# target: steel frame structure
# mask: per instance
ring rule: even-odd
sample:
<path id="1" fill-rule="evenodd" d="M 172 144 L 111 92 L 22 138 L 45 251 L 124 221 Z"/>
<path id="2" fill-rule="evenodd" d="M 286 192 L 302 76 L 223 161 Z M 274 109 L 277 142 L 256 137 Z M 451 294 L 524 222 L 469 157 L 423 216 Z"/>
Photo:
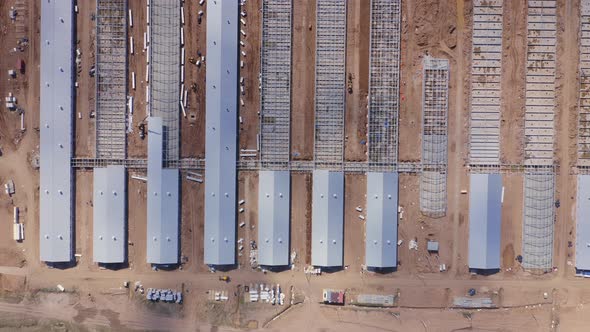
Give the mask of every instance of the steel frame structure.
<path id="1" fill-rule="evenodd" d="M 292 41 L 291 33 L 292 23 L 292 0 L 264 0 L 262 7 L 262 29 L 261 62 L 260 125 L 260 158 L 262 163 L 272 169 L 287 169 L 290 156 L 290 128 L 291 94 L 291 75 Z"/>
<path id="2" fill-rule="evenodd" d="M 424 168 L 420 178 L 420 209 L 423 214 L 434 218 L 443 217 L 446 213 L 447 202 L 446 185 L 447 147 L 448 133 L 448 98 L 449 62 L 445 59 L 436 59 L 426 55 L 423 61 L 422 120 L 422 163 L 442 166 L 443 171 L 432 170 Z"/>
<path id="3" fill-rule="evenodd" d="M 525 126 L 525 165 L 542 165 L 549 166 L 554 164 L 553 152 L 554 138 L 555 90 L 556 56 L 557 41 L 556 0 L 544 0 L 538 1 L 528 0 L 527 29 L 527 54 L 526 85 Z M 554 221 L 555 217 L 554 192 L 555 178 L 555 172 L 536 171 L 525 174 L 524 187 L 523 234 L 522 240 L 523 264 L 524 269 L 547 271 L 552 267 Z"/>
<path id="4" fill-rule="evenodd" d="M 347 5 L 346 1 L 336 0 L 318 0 L 316 4 L 316 55 L 315 78 L 315 113 L 314 154 L 318 168 L 325 168 L 326 163 L 336 165 L 343 162 L 344 156 L 344 125 L 345 103 L 346 75 L 345 61 L 346 55 L 346 24 L 347 18 L 346 11 Z"/>
<path id="5" fill-rule="evenodd" d="M 96 137 L 96 157 L 101 158 L 126 158 L 126 121 L 127 97 L 127 0 L 97 0 L 96 31 Z"/>
<path id="6" fill-rule="evenodd" d="M 149 28 L 150 32 L 149 53 L 149 116 L 162 117 L 164 128 L 164 159 L 174 160 L 179 158 L 179 124 L 180 105 L 179 101 L 180 89 L 180 47 L 180 1 L 174 0 L 151 0 L 149 9 L 150 21 Z"/>
<path id="7" fill-rule="evenodd" d="M 501 100 L 502 47 L 503 15 L 503 0 L 475 0 L 473 4 L 473 27 L 472 50 L 471 79 L 470 148 L 469 160 L 470 164 L 500 164 L 500 122 Z"/>
<path id="8" fill-rule="evenodd" d="M 399 72 L 401 21 L 401 0 L 371 0 L 371 22 L 370 45 L 368 125 L 368 161 L 370 165 L 375 164 L 376 168 L 382 165 L 393 165 L 397 164 L 398 143 L 399 80 Z"/>
<path id="9" fill-rule="evenodd" d="M 579 77 L 580 85 L 579 89 L 578 112 L 578 124 L 577 129 L 578 135 L 577 148 L 578 166 L 590 166 L 590 0 L 581 0 L 580 35 L 580 42 Z"/>
<path id="10" fill-rule="evenodd" d="M 554 198 L 555 175 L 552 171 L 544 173 L 525 173 L 524 180 L 524 186 L 525 190 L 524 197 L 523 238 L 522 252 L 523 259 L 522 264 L 525 269 L 548 271 L 552 268 L 553 245 L 554 223 L 555 219 Z"/>
<path id="11" fill-rule="evenodd" d="M 525 129 L 525 165 L 549 165 L 553 164 L 554 124 L 555 98 L 556 35 L 557 31 L 556 16 L 556 1 L 552 0 L 533 1 L 528 0 L 527 29 L 527 47 Z"/>

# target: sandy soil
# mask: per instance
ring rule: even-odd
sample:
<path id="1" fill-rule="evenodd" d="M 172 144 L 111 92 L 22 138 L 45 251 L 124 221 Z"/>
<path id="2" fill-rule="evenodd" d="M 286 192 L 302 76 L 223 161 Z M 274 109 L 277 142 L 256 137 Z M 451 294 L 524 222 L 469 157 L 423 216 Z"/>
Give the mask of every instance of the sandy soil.
<path id="1" fill-rule="evenodd" d="M 38 154 L 39 136 L 38 132 L 39 124 L 38 112 L 39 106 L 39 67 L 34 63 L 39 56 L 38 40 L 39 32 L 39 20 L 26 18 L 36 17 L 39 10 L 39 2 L 3 1 L 0 5 L 0 11 L 7 13 L 11 5 L 18 9 L 17 21 L 13 23 L 6 16 L 0 19 L 0 43 L 6 47 L 0 48 L 0 55 L 4 61 L 0 61 L 0 69 L 4 73 L 14 68 L 18 58 L 26 62 L 26 70 L 24 74 L 18 73 L 16 78 L 0 80 L 0 94 L 6 97 L 10 91 L 17 99 L 18 106 L 24 110 L 25 132 L 20 132 L 20 118 L 18 114 L 2 109 L 0 113 L 0 184 L 4 185 L 10 179 L 14 180 L 16 192 L 11 198 L 2 191 L 0 195 L 0 220 L 2 220 L 2 231 L 0 237 L 0 264 L 10 266 L 39 266 L 38 231 L 38 173 L 32 167 L 30 161 L 33 155 Z M 19 207 L 20 222 L 25 225 L 25 240 L 21 243 L 16 243 L 12 238 L 13 207 Z M 29 45 L 21 52 L 11 52 L 12 48 L 17 46 L 17 40 L 24 37 L 29 38 Z"/>
<path id="2" fill-rule="evenodd" d="M 291 178 L 291 251 L 296 252 L 297 256 L 294 263 L 296 267 L 302 267 L 311 263 L 311 224 L 312 178 L 311 174 L 305 173 L 292 173 Z"/>
<path id="3" fill-rule="evenodd" d="M 364 209 L 366 205 L 366 178 L 364 175 L 350 174 L 345 174 L 345 188 L 344 209 L 345 213 L 344 228 L 344 264 L 347 272 L 356 273 L 360 270 L 365 262 L 365 222 L 359 219 L 359 213 L 355 210 L 359 205 Z"/>
<path id="4" fill-rule="evenodd" d="M 146 18 L 147 14 L 144 1 L 131 1 L 127 4 L 132 12 L 134 22 L 133 27 L 128 28 L 128 38 L 133 37 L 134 43 L 134 54 L 128 56 L 128 75 L 129 79 L 128 86 L 128 94 L 134 98 L 134 105 L 133 122 L 131 126 L 132 133 L 127 135 L 127 154 L 129 158 L 147 158 L 147 140 L 141 140 L 139 137 L 138 125 L 145 120 L 147 116 L 146 101 L 146 92 L 147 82 L 145 82 L 147 61 L 145 50 L 143 48 L 144 34 L 147 30 Z M 136 79 L 136 89 L 133 91 L 131 80 L 132 73 L 135 73 Z M 128 43 L 128 50 L 131 46 Z"/>
<path id="5" fill-rule="evenodd" d="M 75 212 L 75 254 L 82 255 L 77 260 L 79 268 L 85 269 L 96 266 L 93 261 L 93 214 L 93 172 L 76 172 L 75 198 L 77 202 Z"/>
<path id="6" fill-rule="evenodd" d="M 362 161 L 367 160 L 367 145 L 362 143 L 367 141 L 367 97 L 368 93 L 370 22 L 370 6 L 366 5 L 359 1 L 348 2 L 347 28 L 346 65 L 347 81 L 350 74 L 353 78 L 353 93 L 346 93 L 345 134 L 345 160 L 354 161 Z"/>
<path id="7" fill-rule="evenodd" d="M 251 239 L 258 243 L 258 174 L 255 172 L 239 172 L 238 177 L 238 201 L 243 199 L 246 203 L 236 208 L 245 208 L 243 213 L 237 213 L 237 219 L 238 225 L 243 222 L 246 224 L 242 227 L 238 227 L 237 238 L 236 240 L 243 238 L 243 243 L 244 249 L 240 252 L 238 249 L 238 263 L 241 269 L 250 269 L 249 251 Z M 236 244 L 236 250 L 239 245 Z M 239 252 L 243 255 L 239 256 Z"/>
<path id="8" fill-rule="evenodd" d="M 257 137 L 260 120 L 258 114 L 260 110 L 260 94 L 258 77 L 260 70 L 260 47 L 262 14 L 261 9 L 261 4 L 256 1 L 247 1 L 245 7 L 241 10 L 245 10 L 247 14 L 245 27 L 240 24 L 240 28 L 246 32 L 246 36 L 239 34 L 239 39 L 245 42 L 245 47 L 240 46 L 240 51 L 245 51 L 246 57 L 240 54 L 239 60 L 244 62 L 244 68 L 240 69 L 240 77 L 244 77 L 245 82 L 244 84 L 245 94 L 240 96 L 244 101 L 245 106 L 240 108 L 239 114 L 242 118 L 242 124 L 239 124 L 239 147 L 242 149 L 257 149 Z"/>
<path id="9" fill-rule="evenodd" d="M 399 179 L 399 191 L 404 194 L 399 196 L 399 204 L 403 209 L 403 218 L 399 220 L 398 229 L 398 239 L 404 241 L 398 248 L 398 272 L 408 273 L 409 274 L 439 272 L 439 264 L 446 264 L 448 269 L 451 267 L 452 247 L 452 230 L 448 216 L 435 219 L 422 215 L 419 209 L 419 176 L 408 175 L 402 174 Z M 439 241 L 439 254 L 429 254 L 426 249 L 427 240 Z M 409 242 L 413 239 L 418 242 L 418 250 L 409 250 Z"/>
<path id="10" fill-rule="evenodd" d="M 292 83 L 291 97 L 292 101 L 291 122 L 291 154 L 293 160 L 313 160 L 314 146 L 314 99 L 315 93 L 314 89 L 315 79 L 315 30 L 316 0 L 310 0 L 308 1 L 293 1 L 293 13 L 292 17 L 293 21 L 292 40 L 293 49 L 292 58 Z"/>
<path id="11" fill-rule="evenodd" d="M 561 206 L 556 211 L 556 217 L 554 239 L 553 265 L 557 267 L 561 277 L 566 276 L 566 270 L 570 273 L 575 272 L 572 265 L 574 256 L 574 247 L 569 247 L 568 243 L 575 243 L 575 214 L 575 200 L 577 188 L 576 178 L 572 173 L 571 168 L 576 162 L 576 145 L 578 92 L 579 88 L 578 75 L 579 52 L 577 47 L 578 43 L 579 15 L 580 9 L 578 5 L 567 1 L 565 5 L 558 6 L 558 22 L 563 22 L 563 29 L 558 29 L 557 46 L 557 58 L 556 89 L 557 93 L 555 123 L 556 130 L 555 161 L 559 166 L 557 180 L 556 200 L 560 200 Z"/>
<path id="12" fill-rule="evenodd" d="M 183 178 L 181 182 L 181 191 L 182 195 L 181 210 L 182 215 L 181 220 L 181 256 L 186 256 L 188 260 L 182 268 L 192 272 L 200 271 L 207 269 L 203 263 L 204 255 L 203 241 L 204 231 L 204 184 L 186 180 Z"/>
<path id="13" fill-rule="evenodd" d="M 502 219 L 501 236 L 502 240 L 501 245 L 501 265 L 504 270 L 509 269 L 515 272 L 519 270 L 519 263 L 515 260 L 517 255 L 522 255 L 522 230 L 523 202 L 523 176 L 518 174 L 504 175 L 503 182 L 505 192 L 504 197 L 504 202 L 502 206 Z"/>
<path id="14" fill-rule="evenodd" d="M 417 161 L 420 157 L 421 100 L 422 96 L 422 56 L 427 53 L 437 57 L 449 58 L 451 50 L 455 49 L 457 44 L 455 7 L 453 2 L 444 2 L 426 0 L 418 2 L 414 1 L 402 1 L 402 17 L 400 99 L 399 122 L 399 161 Z M 452 64 L 450 79 L 453 80 L 455 68 Z M 453 109 L 450 104 L 449 110 Z"/>
<path id="15" fill-rule="evenodd" d="M 518 164 L 523 162 L 524 154 L 523 146 L 524 140 L 514 139 L 516 137 L 524 137 L 525 88 L 526 54 L 526 45 L 527 33 L 526 20 L 527 10 L 525 2 L 514 1 L 505 3 L 504 10 L 503 33 L 502 88 L 502 96 L 500 144 L 501 162 Z"/>
<path id="16" fill-rule="evenodd" d="M 146 246 L 147 228 L 146 222 L 147 218 L 147 183 L 142 181 L 131 179 L 132 171 L 128 177 L 128 183 L 127 185 L 128 195 L 128 260 L 131 271 L 148 271 L 149 267 L 146 262 L 146 257 L 145 250 Z"/>
<path id="17" fill-rule="evenodd" d="M 205 144 L 195 144 L 195 142 L 204 142 L 205 136 L 205 81 L 206 61 L 200 68 L 188 61 L 190 57 L 198 58 L 198 51 L 206 56 L 206 15 L 203 15 L 201 24 L 198 23 L 198 12 L 205 9 L 207 4 L 200 6 L 197 1 L 184 1 L 185 24 L 184 28 L 185 34 L 185 90 L 188 90 L 188 99 L 186 113 L 186 117 L 181 116 L 181 143 L 180 157 L 185 157 L 204 158 L 205 148 Z M 197 85 L 196 91 L 193 91 L 191 87 L 192 83 Z"/>
<path id="18" fill-rule="evenodd" d="M 76 90 L 76 105 L 74 117 L 75 125 L 75 156 L 82 157 L 91 157 L 95 155 L 95 122 L 94 118 L 90 118 L 90 113 L 95 111 L 96 101 L 95 84 L 95 78 L 90 76 L 89 72 L 91 67 L 95 64 L 95 51 L 96 21 L 92 19 L 92 15 L 96 15 L 96 2 L 88 1 L 79 3 L 79 14 L 76 15 L 77 31 L 77 47 L 81 52 L 81 62 L 77 69 L 77 79 L 79 86 Z M 81 113 L 83 119 L 79 119 L 78 113 Z"/>
<path id="19" fill-rule="evenodd" d="M 469 187 L 466 167 L 470 54 L 471 1 L 403 1 L 403 21 L 399 160 L 412 161 L 420 159 L 421 61 L 425 53 L 451 60 L 449 122 L 448 214 L 437 220 L 420 215 L 418 204 L 418 176 L 407 174 L 400 175 L 400 204 L 404 209 L 404 218 L 399 223 L 399 239 L 405 240 L 398 249 L 399 271 L 383 275 L 361 272 L 364 256 L 364 225 L 354 207 L 365 205 L 365 175 L 346 175 L 344 271 L 311 277 L 303 275 L 302 268 L 310 262 L 311 213 L 311 174 L 292 173 L 291 247 L 298 257 L 293 271 L 263 274 L 248 268 L 248 252 L 238 259 L 241 267 L 226 273 L 234 280 L 229 285 L 218 281 L 219 274 L 210 274 L 203 262 L 203 185 L 182 180 L 181 253 L 187 260 L 180 271 L 154 271 L 145 263 L 146 219 L 146 183 L 128 178 L 129 268 L 118 270 L 102 270 L 92 263 L 92 172 L 76 173 L 76 253 L 82 254 L 76 267 L 67 271 L 48 269 L 38 261 L 38 176 L 27 160 L 38 145 L 38 120 L 38 66 L 29 65 L 26 74 L 13 81 L 0 80 L 0 95 L 13 90 L 25 110 L 27 130 L 18 144 L 13 141 L 20 123 L 16 115 L 0 110 L 0 183 L 14 178 L 18 193 L 11 198 L 0 193 L 0 220 L 11 220 L 12 206 L 19 206 L 26 229 L 26 241 L 17 244 L 10 239 L 9 222 L 2 224 L 0 235 L 0 328 L 16 313 L 29 312 L 37 327 L 55 319 L 92 326 L 131 327 L 140 329 L 217 330 L 243 327 L 252 319 L 261 328 L 279 308 L 263 304 L 244 305 L 235 294 L 238 286 L 256 282 L 279 283 L 285 290 L 293 285 L 306 301 L 267 326 L 274 330 L 340 330 L 445 331 L 462 329 L 519 331 L 523 330 L 550 331 L 553 320 L 565 331 L 584 331 L 587 325 L 589 289 L 586 280 L 575 279 L 567 261 L 572 260 L 573 249 L 566 246 L 575 233 L 573 220 L 575 183 L 568 166 L 575 162 L 575 139 L 569 132 L 575 127 L 577 44 L 577 5 L 560 5 L 559 20 L 565 22 L 559 35 L 558 130 L 556 157 L 562 164 L 558 181 L 558 197 L 563 205 L 558 209 L 555 238 L 555 261 L 560 273 L 535 277 L 520 270 L 514 258 L 520 253 L 522 238 L 522 174 L 504 176 L 505 195 L 502 213 L 502 272 L 490 277 L 474 276 L 467 274 L 468 198 L 459 191 Z M 315 33 L 315 1 L 294 2 L 293 43 L 292 152 L 295 160 L 313 158 L 313 117 Z M 365 147 L 359 143 L 365 136 L 368 57 L 368 7 L 350 3 L 348 16 L 347 72 L 353 73 L 353 94 L 347 95 L 346 160 L 364 160 Z M 502 137 L 522 136 L 525 8 L 520 2 L 505 6 Z M 240 74 L 246 78 L 245 106 L 240 112 L 245 121 L 240 131 L 240 148 L 256 145 L 259 101 L 258 83 L 260 36 L 260 1 L 247 1 L 246 52 L 245 67 Z M 87 116 L 94 106 L 94 80 L 87 74 L 92 62 L 93 21 L 89 18 L 94 2 L 81 4 L 77 25 L 83 57 L 77 106 L 84 118 L 76 120 L 77 156 L 92 156 L 94 152 L 94 122 Z M 130 157 L 146 157 L 146 141 L 138 140 L 137 124 L 145 118 L 145 54 L 142 50 L 146 11 L 144 2 L 130 1 L 135 23 L 128 33 L 135 38 L 135 54 L 129 57 L 129 70 L 136 73 L 137 89 L 128 92 L 136 98 L 133 132 L 128 139 Z M 204 157 L 204 82 L 206 65 L 200 69 L 187 63 L 185 86 L 195 81 L 198 91 L 189 93 L 189 117 L 181 120 L 182 157 Z M 381 310 L 354 309 L 349 306 L 337 308 L 319 305 L 322 288 L 339 288 L 354 293 L 400 294 L 399 307 Z M 238 173 L 238 199 L 245 199 L 245 212 L 236 220 L 247 224 L 237 232 L 246 245 L 257 237 L 257 201 L 258 175 L 254 172 Z M 146 287 L 185 288 L 185 303 L 181 308 L 146 304 L 139 295 L 120 288 L 123 280 L 140 280 Z M 205 49 L 205 20 L 198 26 L 196 13 L 200 8 L 197 2 L 185 2 L 187 58 Z M 454 296 L 463 296 L 471 286 L 481 294 L 492 295 L 502 309 L 477 311 L 448 309 Z M 31 64 L 38 58 L 38 19 L 27 21 L 26 29 L 36 32 L 25 52 L 17 54 Z M 517 163 L 522 162 L 522 145 L 502 140 L 502 162 Z M 231 300 L 224 305 L 213 304 L 204 300 L 208 289 L 228 290 Z M 0 40 L 10 46 L 17 38 L 16 29 L 0 17 Z M 6 71 L 18 56 L 0 48 L 0 70 Z M 439 254 L 426 253 L 426 241 L 437 240 L 440 244 Z M 58 294 L 46 291 L 61 283 L 72 293 Z M 38 2 L 29 2 L 30 17 L 38 17 Z M 418 251 L 407 249 L 411 238 L 418 240 Z M 0 3 L 0 13 L 16 2 L 12 0 Z M 450 271 L 439 273 L 438 265 L 445 262 Z M 21 295 L 18 301 L 6 296 L 5 292 Z"/>

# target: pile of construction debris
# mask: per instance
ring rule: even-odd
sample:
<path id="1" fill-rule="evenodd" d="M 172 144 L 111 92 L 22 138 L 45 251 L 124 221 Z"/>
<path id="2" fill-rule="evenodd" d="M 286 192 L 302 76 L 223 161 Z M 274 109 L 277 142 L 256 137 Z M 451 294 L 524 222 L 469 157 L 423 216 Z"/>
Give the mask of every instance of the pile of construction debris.
<path id="1" fill-rule="evenodd" d="M 155 289 L 149 288 L 146 295 L 146 299 L 150 301 L 155 301 L 153 302 L 160 301 L 170 303 L 174 302 L 178 304 L 182 304 L 182 293 L 169 289 Z"/>
<path id="2" fill-rule="evenodd" d="M 279 284 L 275 286 L 262 283 L 260 284 L 250 284 L 250 286 L 245 286 L 245 302 L 255 302 L 270 303 L 273 305 L 284 305 L 285 294 L 282 292 Z"/>

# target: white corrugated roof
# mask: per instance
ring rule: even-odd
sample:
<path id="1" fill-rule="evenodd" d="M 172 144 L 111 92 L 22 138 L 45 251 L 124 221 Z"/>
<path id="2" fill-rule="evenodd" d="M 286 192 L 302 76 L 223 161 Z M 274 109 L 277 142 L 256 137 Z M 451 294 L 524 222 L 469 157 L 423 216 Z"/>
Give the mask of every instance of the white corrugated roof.
<path id="1" fill-rule="evenodd" d="M 501 215 L 502 176 L 499 174 L 470 174 L 470 180 L 469 203 L 469 247 L 468 264 L 470 269 L 500 269 Z"/>
<path id="2" fill-rule="evenodd" d="M 316 266 L 331 267 L 343 266 L 343 245 L 344 203 L 344 173 L 324 170 L 314 170 L 313 175 L 312 229 L 312 265 Z"/>
<path id="3" fill-rule="evenodd" d="M 110 165 L 105 168 L 94 168 L 93 203 L 93 261 L 101 263 L 122 263 L 126 261 L 125 253 L 127 244 L 125 236 L 126 224 L 126 173 L 124 165 Z"/>
<path id="4" fill-rule="evenodd" d="M 289 171 L 259 171 L 259 180 L 258 211 L 259 215 L 258 230 L 258 261 L 260 265 L 275 266 L 284 266 L 289 264 L 290 210 L 290 175 Z"/>
<path id="5" fill-rule="evenodd" d="M 72 145 L 73 87 L 74 78 L 73 65 L 74 42 L 73 1 L 41 1 L 40 95 L 40 220 L 40 260 L 47 262 L 68 262 L 72 260 L 73 217 L 72 212 L 72 174 L 71 167 Z"/>
<path id="6" fill-rule="evenodd" d="M 398 174 L 393 172 L 384 173 L 370 172 L 367 175 L 367 204 L 366 227 L 365 253 L 366 265 L 370 267 L 385 268 L 397 267 L 397 247 L 398 215 L 397 211 L 398 205 Z"/>
<path id="7" fill-rule="evenodd" d="M 179 255 L 179 173 L 178 169 L 163 169 L 163 134 L 165 130 L 162 125 L 162 118 L 149 117 L 148 122 L 148 168 L 147 173 L 148 177 L 147 194 L 147 262 L 154 264 L 177 264 Z"/>
<path id="8" fill-rule="evenodd" d="M 206 113 L 205 210 L 204 263 L 212 265 L 230 265 L 235 263 L 236 223 L 236 167 L 237 145 L 237 115 L 238 49 L 238 1 L 208 1 L 207 6 L 207 28 Z"/>

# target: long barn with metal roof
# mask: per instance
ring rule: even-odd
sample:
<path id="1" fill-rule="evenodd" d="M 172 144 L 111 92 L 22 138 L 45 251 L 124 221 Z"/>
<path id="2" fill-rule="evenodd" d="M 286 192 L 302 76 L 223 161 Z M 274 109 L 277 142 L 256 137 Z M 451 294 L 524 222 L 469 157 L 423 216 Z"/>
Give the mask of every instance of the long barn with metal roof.
<path id="1" fill-rule="evenodd" d="M 312 265 L 324 267 L 339 267 L 343 265 L 343 242 L 344 220 L 344 173 L 340 172 L 323 170 L 313 170 L 312 218 Z"/>
<path id="2" fill-rule="evenodd" d="M 365 259 L 367 267 L 380 268 L 393 268 L 397 266 L 397 245 L 398 215 L 397 211 L 398 205 L 398 174 L 394 172 L 383 173 L 375 172 L 369 172 L 367 175 L 367 209 L 366 220 Z"/>
<path id="3" fill-rule="evenodd" d="M 164 134 L 166 130 L 160 117 L 149 117 L 148 122 L 148 131 L 147 208 L 147 262 L 153 264 L 177 264 L 179 256 L 179 193 L 179 170 L 163 168 L 163 160 Z"/>
<path id="4" fill-rule="evenodd" d="M 41 1 L 40 106 L 40 209 L 39 217 L 40 251 L 40 260 L 51 263 L 72 261 L 73 255 L 73 176 L 71 167 L 73 123 L 74 103 L 74 64 L 73 60 L 74 46 L 74 1 Z"/>
<path id="5" fill-rule="evenodd" d="M 126 172 L 124 165 L 110 165 L 104 168 L 94 168 L 93 203 L 93 261 L 99 263 L 124 263 L 126 260 L 126 250 L 127 246 L 126 235 Z"/>
<path id="6" fill-rule="evenodd" d="M 258 209 L 259 213 L 258 234 L 258 264 L 266 266 L 285 266 L 289 264 L 290 215 L 290 175 L 289 171 L 259 171 L 259 184 Z"/>
<path id="7" fill-rule="evenodd" d="M 470 174 L 469 214 L 469 238 L 468 265 L 470 270 L 498 270 L 500 267 L 501 223 L 502 193 L 502 176 L 499 174 Z"/>
<path id="8" fill-rule="evenodd" d="M 236 224 L 236 187 L 237 124 L 238 40 L 238 1 L 209 1 L 207 5 L 207 36 L 206 109 L 205 208 L 204 263 L 211 265 L 231 265 L 235 263 Z"/>
<path id="9" fill-rule="evenodd" d="M 576 218 L 576 233 L 575 268 L 581 271 L 590 271 L 590 175 L 578 175 L 577 199 Z"/>

